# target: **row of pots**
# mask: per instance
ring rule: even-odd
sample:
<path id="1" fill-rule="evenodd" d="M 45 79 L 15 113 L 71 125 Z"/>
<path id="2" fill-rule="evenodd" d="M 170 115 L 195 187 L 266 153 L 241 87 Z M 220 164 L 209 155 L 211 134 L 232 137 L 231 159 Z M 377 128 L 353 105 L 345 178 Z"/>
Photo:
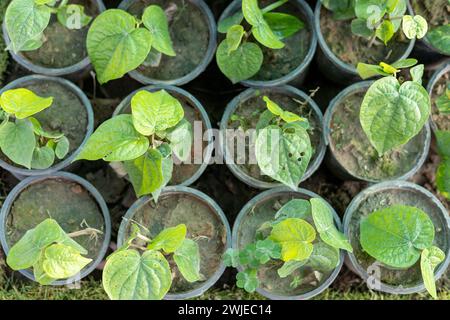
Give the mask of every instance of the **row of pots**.
<path id="1" fill-rule="evenodd" d="M 338 83 L 349 84 L 359 80 L 355 64 L 345 62 L 335 54 L 325 39 L 322 30 L 321 22 L 325 11 L 318 0 L 314 12 L 306 2 L 302 0 L 292 1 L 293 9 L 298 10 L 300 16 L 307 26 L 308 33 L 307 48 L 300 63 L 292 69 L 275 79 L 252 79 L 241 83 L 246 86 L 257 87 L 272 87 L 290 83 L 294 85 L 301 84 L 306 75 L 309 66 L 315 55 L 317 44 L 320 44 L 317 56 L 319 67 L 327 77 Z M 144 84 L 183 85 L 198 77 L 207 67 L 213 59 L 217 44 L 217 32 L 216 21 L 207 4 L 202 0 L 191 0 L 192 10 L 198 10 L 199 18 L 203 18 L 202 27 L 207 29 L 208 34 L 207 43 L 202 44 L 203 57 L 187 72 L 174 78 L 170 76 L 158 77 L 146 74 L 144 70 L 138 69 L 130 72 L 131 77 Z M 26 69 L 34 73 L 52 76 L 84 77 L 91 68 L 89 58 L 85 55 L 81 61 L 73 65 L 56 68 L 33 62 L 31 58 L 22 53 L 12 53 L 14 60 Z M 389 60 L 398 60 L 406 58 L 411 54 L 415 44 L 415 40 L 410 40 Z M 428 56 L 441 54 L 437 50 L 432 48 L 426 39 L 420 42 L 419 49 L 425 52 L 421 60 L 426 60 Z M 225 9 L 218 21 L 220 21 L 228 17 L 240 9 L 241 0 L 235 0 Z M 123 0 L 119 8 L 125 10 L 134 10 L 134 6 L 138 6 L 137 0 Z M 94 0 L 97 14 L 105 10 L 105 6 L 101 0 Z M 4 25 L 3 32 L 6 44 L 10 42 Z M 408 10 L 411 15 L 413 10 L 408 1 Z M 170 69 L 163 64 L 158 68 L 165 69 Z M 193 34 L 200 30 L 189 30 Z M 72 41 L 85 41 L 81 39 L 72 39 Z M 79 35 L 85 38 L 85 33 Z M 189 54 L 182 50 L 182 54 Z M 178 45 L 175 40 L 175 48 Z"/>
<path id="2" fill-rule="evenodd" d="M 224 135 L 227 129 L 234 128 L 230 120 L 231 116 L 243 112 L 247 113 L 242 115 L 252 121 L 250 114 L 259 107 L 264 110 L 261 97 L 266 95 L 304 102 L 304 114 L 309 115 L 312 126 L 311 135 L 315 151 L 314 156 L 303 179 L 308 179 L 320 166 L 325 156 L 328 145 L 330 151 L 326 159 L 327 164 L 337 176 L 344 179 L 361 180 L 371 182 L 378 182 L 388 180 L 407 180 L 419 170 L 427 158 L 431 140 L 430 126 L 426 125 L 420 134 L 405 146 L 404 150 L 396 151 L 381 163 L 371 160 L 371 147 L 358 124 L 357 117 L 362 96 L 372 82 L 366 81 L 351 85 L 338 94 L 331 102 L 324 116 L 314 100 L 302 91 L 290 86 L 257 89 L 249 88 L 234 98 L 228 105 L 220 122 L 221 136 L 221 150 L 228 166 L 235 176 L 250 186 L 263 189 L 281 186 L 278 183 L 262 178 L 256 165 L 238 165 L 230 154 L 230 145 Z M 49 174 L 62 170 L 71 170 L 78 163 L 72 163 L 93 131 L 94 125 L 94 117 L 90 101 L 82 91 L 70 81 L 61 78 L 33 75 L 18 79 L 3 87 L 0 93 L 11 89 L 23 87 L 31 89 L 43 96 L 55 96 L 55 105 L 38 116 L 40 121 L 51 126 L 53 122 L 58 122 L 58 129 L 67 130 L 66 134 L 74 147 L 67 158 L 45 170 L 30 170 L 18 167 L 0 157 L 0 166 L 19 178 Z M 140 88 L 150 91 L 165 89 L 186 102 L 186 105 L 192 107 L 191 123 L 199 119 L 202 123 L 202 130 L 208 134 L 204 139 L 206 150 L 203 156 L 203 162 L 190 169 L 189 176 L 182 177 L 173 183 L 187 186 L 196 181 L 207 167 L 214 147 L 212 128 L 208 115 L 200 102 L 188 92 L 178 87 L 162 85 Z M 446 63 L 435 73 L 428 85 L 428 91 L 432 97 L 437 83 L 442 79 L 448 78 L 450 70 L 450 63 Z M 129 111 L 131 98 L 136 91 L 127 96 L 117 107 L 113 116 Z M 432 118 L 431 127 L 435 130 L 446 130 L 440 120 Z M 394 157 L 397 162 L 392 166 L 388 166 Z M 367 168 L 363 169 L 361 163 L 371 165 Z M 299 104 L 295 103 L 291 108 L 297 108 Z M 349 153 L 354 158 L 348 159 Z M 350 108 L 346 104 L 353 103 Z M 289 108 L 289 102 L 284 106 Z M 358 144 L 353 140 L 359 140 Z"/>
<path id="3" fill-rule="evenodd" d="M 147 223 L 151 231 L 156 233 L 163 228 L 181 223 L 185 223 L 192 234 L 205 233 L 205 228 L 209 228 L 209 239 L 202 244 L 200 239 L 201 271 L 206 277 L 205 281 L 192 284 L 184 283 L 179 275 L 166 299 L 186 299 L 201 295 L 219 279 L 226 268 L 220 260 L 224 252 L 230 247 L 241 249 L 254 239 L 255 232 L 261 222 L 275 214 L 274 203 L 282 200 L 318 198 L 317 194 L 304 189 L 293 190 L 282 187 L 271 189 L 263 192 L 248 202 L 241 210 L 234 224 L 232 234 L 225 214 L 215 201 L 205 194 L 189 187 L 177 186 L 165 188 L 160 199 L 160 207 L 164 208 L 171 203 L 182 201 L 184 205 L 191 206 L 195 205 L 197 209 L 197 217 L 189 216 L 186 212 L 157 210 L 149 197 L 141 198 L 131 206 L 123 218 L 118 235 L 119 248 L 129 236 L 131 222 Z M 435 242 L 446 254 L 446 259 L 436 270 L 436 280 L 442 276 L 450 263 L 450 220 L 446 210 L 436 197 L 423 188 L 409 182 L 393 181 L 373 185 L 356 196 L 347 208 L 342 225 L 340 219 L 331 206 L 336 226 L 347 235 L 354 249 L 354 253 L 346 254 L 341 250 L 339 265 L 316 283 L 297 287 L 293 290 L 289 285 L 289 278 L 282 281 L 274 274 L 266 270 L 260 278 L 261 284 L 257 292 L 270 299 L 309 299 L 321 293 L 336 279 L 344 262 L 374 289 L 384 292 L 396 294 L 409 294 L 424 291 L 424 286 L 418 264 L 407 270 L 395 270 L 379 264 L 362 250 L 359 243 L 359 222 L 365 215 L 386 205 L 378 200 L 382 199 L 389 204 L 413 205 L 426 211 L 437 229 Z M 1 210 L 0 219 L 0 239 L 4 252 L 8 254 L 9 249 L 30 227 L 46 219 L 46 210 L 59 213 L 55 218 L 67 232 L 76 231 L 80 224 L 85 223 L 102 231 L 101 239 L 78 239 L 88 250 L 93 261 L 81 271 L 79 276 L 70 279 L 55 281 L 53 285 L 68 285 L 83 278 L 92 272 L 103 260 L 110 244 L 111 226 L 108 208 L 98 191 L 87 181 L 71 173 L 60 172 L 51 175 L 27 178 L 17 185 L 8 196 Z M 34 280 L 33 273 L 29 270 L 19 271 L 29 279 Z M 79 206 L 86 209 L 80 214 Z"/>

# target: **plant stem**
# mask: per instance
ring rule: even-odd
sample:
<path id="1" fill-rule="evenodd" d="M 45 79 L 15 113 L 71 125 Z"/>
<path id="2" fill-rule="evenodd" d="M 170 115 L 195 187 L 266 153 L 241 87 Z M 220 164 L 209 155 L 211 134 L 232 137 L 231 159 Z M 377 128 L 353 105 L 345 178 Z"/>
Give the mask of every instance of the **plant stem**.
<path id="1" fill-rule="evenodd" d="M 90 235 L 90 236 L 99 234 L 103 234 L 103 232 L 94 228 L 86 228 L 86 229 L 78 231 L 73 232 L 68 234 L 69 237 L 72 238 L 73 238 L 86 235 Z"/>
<path id="2" fill-rule="evenodd" d="M 264 14 L 274 10 L 281 6 L 287 2 L 289 1 L 287 0 L 280 0 L 276 2 L 270 5 L 269 5 L 261 10 L 263 13 Z"/>

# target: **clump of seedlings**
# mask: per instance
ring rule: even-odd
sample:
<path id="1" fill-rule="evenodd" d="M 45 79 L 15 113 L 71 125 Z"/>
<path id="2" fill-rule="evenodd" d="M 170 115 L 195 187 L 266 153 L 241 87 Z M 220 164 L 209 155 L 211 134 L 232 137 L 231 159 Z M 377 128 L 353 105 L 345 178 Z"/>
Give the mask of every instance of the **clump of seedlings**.
<path id="1" fill-rule="evenodd" d="M 23 237 L 11 248 L 7 256 L 7 264 L 14 270 L 22 270 L 32 268 L 34 275 L 36 281 L 43 285 L 49 285 L 57 280 L 66 279 L 70 278 L 79 274 L 81 270 L 89 264 L 93 260 L 82 256 L 88 254 L 87 250 L 77 243 L 73 238 L 85 235 L 94 237 L 102 231 L 91 228 L 88 228 L 68 234 L 64 231 L 56 221 L 52 219 L 46 219 L 34 228 L 27 231 Z"/>
<path id="2" fill-rule="evenodd" d="M 360 76 L 364 79 L 377 75 L 383 75 L 384 77 L 374 82 L 370 87 L 365 95 L 361 106 L 360 115 L 360 121 L 363 129 L 369 140 L 377 151 L 380 157 L 385 153 L 395 148 L 405 144 L 420 132 L 427 122 L 431 113 L 431 100 L 427 91 L 422 85 L 422 78 L 425 66 L 421 65 L 414 66 L 418 61 L 414 59 L 405 59 L 390 65 L 382 62 L 378 65 L 358 64 L 358 71 Z M 406 81 L 402 78 L 397 76 L 400 70 L 412 67 L 410 70 L 411 81 Z"/>
<path id="3" fill-rule="evenodd" d="M 219 32 L 226 33 L 226 38 L 219 44 L 216 54 L 216 59 L 219 67 L 223 74 L 234 83 L 249 79 L 256 75 L 262 67 L 264 58 L 261 46 L 274 50 L 282 49 L 285 45 L 282 40 L 292 36 L 305 27 L 304 23 L 295 16 L 289 14 L 277 12 L 272 12 L 287 2 L 287 0 L 279 0 L 260 10 L 257 0 L 242 0 L 242 10 L 220 22 L 218 28 Z"/>
<path id="4" fill-rule="evenodd" d="M 103 274 L 103 286 L 109 297 L 113 300 L 162 300 L 172 286 L 172 275 L 171 266 L 168 261 L 168 255 L 184 278 L 189 282 L 201 281 L 204 277 L 200 273 L 200 256 L 198 243 L 193 240 L 186 238 L 187 228 L 184 224 L 162 230 L 154 239 L 149 239 L 135 222 L 131 226 L 131 234 L 123 246 L 108 257 Z"/>
<path id="5" fill-rule="evenodd" d="M 308 120 L 292 112 L 285 110 L 265 95 L 262 99 L 265 101 L 267 108 L 260 116 L 256 128 L 255 154 L 258 165 L 262 173 L 281 183 L 293 189 L 297 188 L 301 180 L 307 169 L 313 153 L 311 142 L 308 132 L 309 124 Z"/>
<path id="6" fill-rule="evenodd" d="M 277 268 L 278 277 L 285 278 L 295 274 L 290 285 L 293 289 L 299 286 L 306 280 L 305 276 L 309 273 L 313 272 L 320 278 L 319 272 L 323 274 L 332 271 L 340 264 L 340 248 L 352 252 L 352 248 L 347 239 L 336 227 L 333 219 L 333 215 L 327 204 L 321 198 L 312 198 L 308 201 L 303 199 L 294 199 L 288 202 L 277 211 L 273 220 L 264 222 L 257 230 L 254 242 L 250 243 L 241 250 L 228 249 L 223 258 L 225 265 L 235 267 L 241 267 L 242 271 L 237 274 L 237 286 L 253 293 L 260 285 L 261 280 L 259 271 L 263 265 L 270 264 Z"/>
<path id="7" fill-rule="evenodd" d="M 75 30 L 83 28 L 91 22 L 92 18 L 85 13 L 85 9 L 82 5 L 76 4 L 70 4 L 68 0 L 12 0 L 7 9 L 5 15 L 5 24 L 7 32 L 11 42 L 8 48 L 16 53 L 23 51 L 33 51 L 39 49 L 43 45 L 46 40 L 44 34 L 44 32 L 49 25 L 51 20 L 52 14 L 55 14 L 59 23 L 68 29 Z M 31 18 L 33 23 L 29 22 Z"/>
<path id="8" fill-rule="evenodd" d="M 422 38 L 426 35 L 428 28 L 427 21 L 420 15 L 411 16 L 405 14 L 407 10 L 407 0 L 321 0 L 324 7 L 333 12 L 333 18 L 337 20 L 351 20 L 351 30 L 354 35 L 369 39 L 371 39 L 371 44 L 377 38 L 386 45 L 401 28 L 407 39 Z"/>
<path id="9" fill-rule="evenodd" d="M 11 161 L 18 165 L 23 166 L 29 169 L 46 169 L 52 166 L 56 158 L 63 159 L 69 151 L 69 141 L 63 133 L 53 132 L 46 132 L 34 115 L 50 107 L 53 102 L 53 97 L 41 97 L 36 95 L 33 91 L 23 88 L 4 91 L 0 97 L 0 117 L 1 121 L 0 128 L 0 147 L 3 154 Z"/>
<path id="10" fill-rule="evenodd" d="M 102 159 L 109 162 L 122 162 L 137 195 L 139 196 L 152 194 L 156 201 L 162 189 L 172 178 L 173 164 L 172 153 L 181 161 L 186 160 L 190 154 L 193 136 L 191 123 L 184 118 L 184 111 L 180 102 L 164 90 L 153 92 L 142 90 L 135 94 L 131 100 L 131 114 L 120 114 L 102 123 L 89 139 L 76 160 L 97 160 Z"/>
<path id="11" fill-rule="evenodd" d="M 169 56 L 176 56 L 170 36 L 166 13 L 159 5 L 150 5 L 144 11 L 140 19 L 121 9 L 110 9 L 97 16 L 90 28 L 87 37 L 87 46 L 88 54 L 96 71 L 98 80 L 102 84 L 115 79 L 119 79 L 127 73 L 137 68 L 145 61 L 150 64 L 161 59 L 161 54 Z"/>
<path id="12" fill-rule="evenodd" d="M 439 248 L 433 245 L 435 234 L 435 228 L 431 219 L 425 212 L 418 208 L 404 205 L 395 205 L 374 212 L 363 218 L 360 223 L 360 242 L 363 249 L 367 254 L 383 264 L 390 267 L 405 270 L 415 265 L 420 260 L 420 267 L 423 280 L 426 290 L 435 298 L 437 298 L 434 274 L 435 269 L 445 258 L 445 253 Z"/>

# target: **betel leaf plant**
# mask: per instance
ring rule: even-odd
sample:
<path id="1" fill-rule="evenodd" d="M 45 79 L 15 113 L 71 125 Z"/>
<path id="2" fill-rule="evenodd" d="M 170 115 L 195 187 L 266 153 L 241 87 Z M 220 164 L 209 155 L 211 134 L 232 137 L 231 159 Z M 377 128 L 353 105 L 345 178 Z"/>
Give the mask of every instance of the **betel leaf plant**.
<path id="1" fill-rule="evenodd" d="M 144 11 L 142 17 L 138 18 L 121 9 L 110 9 L 97 16 L 90 28 L 87 37 L 87 51 L 93 65 L 97 74 L 98 81 L 102 84 L 114 79 L 118 79 L 130 71 L 134 70 L 147 60 L 160 59 L 162 54 L 169 56 L 176 56 L 169 32 L 169 24 L 167 16 L 164 10 L 159 5 L 150 5 Z"/>
<path id="2" fill-rule="evenodd" d="M 340 261 L 340 255 L 339 248 L 352 252 L 352 248 L 345 236 L 335 226 L 332 212 L 324 200 L 317 198 L 311 198 L 310 200 L 294 199 L 288 202 L 277 211 L 273 220 L 264 222 L 258 229 L 255 237 L 255 241 L 248 244 L 241 250 L 229 249 L 225 252 L 223 259 L 225 265 L 237 268 L 239 265 L 242 269 L 236 277 L 238 287 L 253 293 L 260 285 L 262 280 L 258 271 L 265 265 L 270 265 L 277 268 L 279 278 L 286 278 L 302 268 L 308 268 L 318 272 L 325 273 L 330 272 L 338 266 Z M 297 275 L 292 280 L 291 287 L 295 288 L 301 285 L 306 280 Z"/>
<path id="3" fill-rule="evenodd" d="M 276 180 L 293 189 L 296 189 L 301 181 L 307 169 L 313 153 L 313 150 L 308 132 L 309 124 L 308 120 L 292 112 L 285 110 L 275 102 L 265 95 L 263 99 L 266 103 L 267 109 L 261 115 L 256 126 L 255 154 L 258 165 L 262 173 Z"/>
<path id="4" fill-rule="evenodd" d="M 7 8 L 4 19 L 7 33 L 11 41 L 8 48 L 16 53 L 22 51 L 31 51 L 39 49 L 45 43 L 44 31 L 49 25 L 52 14 L 56 14 L 58 22 L 69 29 L 80 29 L 88 25 L 93 18 L 85 14 L 83 6 L 78 4 L 70 4 L 68 0 L 12 0 Z"/>
<path id="5" fill-rule="evenodd" d="M 260 10 L 257 0 L 242 0 L 242 7 L 240 11 L 233 15 L 221 21 L 218 27 L 219 32 L 226 34 L 225 38 L 220 44 L 217 49 L 216 56 L 217 64 L 224 75 L 234 83 L 249 79 L 256 75 L 261 68 L 264 58 L 261 46 L 274 50 L 282 49 L 285 45 L 282 40 L 291 36 L 304 28 L 304 23 L 299 19 L 291 14 L 272 12 L 287 2 L 287 0 L 279 0 Z"/>
<path id="6" fill-rule="evenodd" d="M 380 156 L 389 151 L 406 143 L 420 132 L 427 122 L 431 113 L 431 102 L 429 94 L 422 84 L 422 78 L 424 70 L 424 65 L 416 65 L 417 60 L 413 59 L 405 59 L 390 65 L 382 62 L 378 65 L 359 64 L 357 69 L 360 75 L 364 79 L 377 75 L 383 75 L 384 77 L 374 82 L 369 88 L 363 99 L 360 112 L 360 122 L 364 131 L 372 145 L 374 146 Z M 410 67 L 410 81 L 406 81 L 398 75 L 402 70 Z"/>
<path id="7" fill-rule="evenodd" d="M 53 97 L 40 97 L 30 90 L 23 88 L 18 88 L 5 91 L 0 95 L 0 117 L 1 121 L 0 128 L 0 148 L 2 152 L 8 159 L 14 163 L 29 169 L 47 169 L 54 163 L 56 158 L 62 159 L 68 154 L 70 142 L 63 133 L 53 132 L 46 131 L 34 115 L 50 107 L 53 102 Z"/>
<path id="8" fill-rule="evenodd" d="M 436 183 L 438 191 L 448 200 L 450 201 L 450 131 L 437 130 L 435 133 L 438 149 L 438 151 L 441 161 L 436 174 Z"/>
<path id="9" fill-rule="evenodd" d="M 162 230 L 154 239 L 147 238 L 148 231 L 134 223 L 131 226 L 131 234 L 122 247 L 108 257 L 103 273 L 103 286 L 110 299 L 115 300 L 161 300 L 171 288 L 172 282 L 172 273 L 168 258 L 174 263 L 185 280 L 191 283 L 205 279 L 200 272 L 200 254 L 197 242 L 186 237 L 187 231 L 186 225 L 182 224 Z"/>
<path id="10" fill-rule="evenodd" d="M 131 98 L 131 114 L 121 114 L 110 119 L 101 124 L 89 139 L 76 160 L 97 160 L 102 159 L 108 162 L 122 162 L 137 195 L 139 196 L 152 194 L 156 201 L 161 190 L 171 180 L 173 167 L 173 155 L 183 162 L 189 157 L 192 145 L 193 136 L 191 123 L 184 118 L 184 111 L 181 102 L 164 90 L 153 92 L 140 90 Z"/>
<path id="11" fill-rule="evenodd" d="M 367 254 L 383 264 L 398 269 L 405 270 L 412 267 L 420 260 L 420 267 L 425 287 L 434 298 L 437 298 L 434 273 L 435 268 L 445 259 L 445 253 L 439 248 L 433 245 L 435 234 L 435 229 L 432 221 L 426 213 L 418 208 L 402 205 L 395 205 L 373 212 L 361 220 L 360 225 L 360 242 L 363 249 Z"/>
<path id="12" fill-rule="evenodd" d="M 57 280 L 67 279 L 77 275 L 86 266 L 93 260 L 83 256 L 89 252 L 73 239 L 82 236 L 88 236 L 95 237 L 102 232 L 92 228 L 88 228 L 71 233 L 66 233 L 54 219 L 46 219 L 34 228 L 27 231 L 23 237 L 14 245 L 11 248 L 7 256 L 7 264 L 14 270 L 23 270 L 32 268 L 35 280 L 43 285 L 48 285 Z"/>
<path id="13" fill-rule="evenodd" d="M 323 6 L 333 12 L 334 19 L 339 20 L 348 20 L 352 19 L 351 24 L 352 34 L 366 38 L 371 39 L 371 44 L 377 37 L 386 45 L 401 28 L 407 39 L 423 38 L 426 34 L 428 29 L 427 21 L 420 15 L 411 16 L 406 14 L 407 10 L 407 0 L 321 0 Z"/>

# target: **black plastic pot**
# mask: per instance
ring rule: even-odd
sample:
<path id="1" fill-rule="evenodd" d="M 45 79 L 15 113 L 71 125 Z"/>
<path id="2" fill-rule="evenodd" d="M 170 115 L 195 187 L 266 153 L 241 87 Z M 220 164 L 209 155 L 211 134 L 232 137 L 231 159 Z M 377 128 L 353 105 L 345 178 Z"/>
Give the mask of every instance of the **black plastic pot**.
<path id="1" fill-rule="evenodd" d="M 102 261 L 110 244 L 111 230 L 111 225 L 109 212 L 105 202 L 99 192 L 87 181 L 75 175 L 64 172 L 54 173 L 54 174 L 37 177 L 29 177 L 18 184 L 8 195 L 1 209 L 0 218 L 0 241 L 4 252 L 7 255 L 12 245 L 9 234 L 8 223 L 18 224 L 16 220 L 10 220 L 9 216 L 14 208 L 16 202 L 27 189 L 32 188 L 39 188 L 50 181 L 56 183 L 53 187 L 68 183 L 73 184 L 71 191 L 75 194 L 82 194 L 87 193 L 97 207 L 99 215 L 98 217 L 92 217 L 84 216 L 87 212 L 77 212 L 76 207 L 72 202 L 66 203 L 51 192 L 48 193 L 48 198 L 53 198 L 54 205 L 57 207 L 69 217 L 62 221 L 57 218 L 60 212 L 46 212 L 48 208 L 42 207 L 42 203 L 51 200 L 41 198 L 42 202 L 32 203 L 36 206 L 40 206 L 39 213 L 43 212 L 42 217 L 46 214 L 49 215 L 38 222 L 33 226 L 30 222 L 23 219 L 21 222 L 30 223 L 28 230 L 35 227 L 39 223 L 47 218 L 54 217 L 64 230 L 67 233 L 78 231 L 86 227 L 75 228 L 73 220 L 81 225 L 88 218 L 102 226 L 99 230 L 103 232 L 102 236 L 103 240 L 98 248 L 96 256 L 92 256 L 93 261 L 89 264 L 76 276 L 69 279 L 53 281 L 52 285 L 68 285 L 80 280 L 90 274 Z M 32 271 L 27 269 L 18 271 L 23 275 L 29 279 L 35 281 L 35 279 Z M 65 225 L 69 225 L 75 229 L 68 229 Z M 21 214 L 29 214 L 29 212 L 25 212 Z M 99 219 L 103 220 L 100 222 L 96 221 Z"/>

